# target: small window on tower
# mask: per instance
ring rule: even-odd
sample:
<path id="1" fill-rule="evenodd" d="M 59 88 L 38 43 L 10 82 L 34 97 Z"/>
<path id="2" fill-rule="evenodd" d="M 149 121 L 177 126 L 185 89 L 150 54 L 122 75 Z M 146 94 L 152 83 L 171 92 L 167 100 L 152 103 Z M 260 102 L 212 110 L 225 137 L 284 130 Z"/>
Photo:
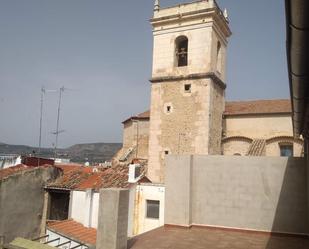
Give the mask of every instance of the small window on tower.
<path id="1" fill-rule="evenodd" d="M 166 109 L 167 113 L 170 113 L 171 111 L 171 106 L 167 106 Z"/>
<path id="2" fill-rule="evenodd" d="M 184 87 L 185 92 L 191 92 L 191 84 L 185 84 Z"/>
<path id="3" fill-rule="evenodd" d="M 179 67 L 187 66 L 188 64 L 188 38 L 185 36 L 181 36 L 177 38 L 175 44 L 176 42 L 176 66 Z"/>
<path id="4" fill-rule="evenodd" d="M 165 155 L 168 155 L 169 153 L 169 151 L 167 149 L 165 152 Z"/>

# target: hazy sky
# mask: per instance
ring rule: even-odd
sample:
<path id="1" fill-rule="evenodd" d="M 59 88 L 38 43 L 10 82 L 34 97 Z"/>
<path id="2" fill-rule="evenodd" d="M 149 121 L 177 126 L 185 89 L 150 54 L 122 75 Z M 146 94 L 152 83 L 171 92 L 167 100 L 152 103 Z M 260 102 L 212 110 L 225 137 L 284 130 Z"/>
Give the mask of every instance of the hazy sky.
<path id="1" fill-rule="evenodd" d="M 148 21 L 152 15 L 154 0 L 111 0 L 0 0 L 0 142 L 16 144 L 37 145 L 39 132 L 40 89 L 43 85 L 48 89 L 59 89 L 62 85 L 73 90 L 64 92 L 60 128 L 66 130 L 59 138 L 60 147 L 65 147 L 76 143 L 95 142 L 122 142 L 122 121 L 132 115 L 148 109 L 150 98 L 150 84 L 148 80 L 151 76 L 152 54 L 152 38 L 151 27 Z M 218 0 L 219 6 L 228 8 L 233 35 L 230 40 L 228 53 L 227 100 L 238 100 L 268 98 L 285 98 L 289 97 L 285 47 L 285 16 L 283 0 Z M 49 133 L 55 130 L 58 98 L 58 93 L 46 93 L 43 128 L 43 146 L 51 147 L 55 137 Z M 177 0 L 161 0 L 161 6 L 173 5 L 185 1 Z"/>

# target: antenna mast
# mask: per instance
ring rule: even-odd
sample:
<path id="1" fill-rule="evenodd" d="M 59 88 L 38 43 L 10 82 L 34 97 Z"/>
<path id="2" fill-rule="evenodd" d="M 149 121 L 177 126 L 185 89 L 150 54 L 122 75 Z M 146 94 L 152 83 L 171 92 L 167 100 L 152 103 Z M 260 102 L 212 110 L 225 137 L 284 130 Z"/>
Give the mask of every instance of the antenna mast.
<path id="1" fill-rule="evenodd" d="M 43 111 L 43 103 L 44 99 L 45 89 L 43 86 L 41 89 L 41 100 L 40 115 L 40 123 L 39 138 L 39 156 L 41 151 L 42 133 L 42 127 Z"/>
<path id="2" fill-rule="evenodd" d="M 58 138 L 59 133 L 63 132 L 64 131 L 59 131 L 59 127 L 60 115 L 61 107 L 62 93 L 63 93 L 65 89 L 64 86 L 60 88 L 59 97 L 58 109 L 57 118 L 56 132 L 54 133 L 56 136 L 54 151 L 54 158 L 56 159 L 57 152 Z"/>

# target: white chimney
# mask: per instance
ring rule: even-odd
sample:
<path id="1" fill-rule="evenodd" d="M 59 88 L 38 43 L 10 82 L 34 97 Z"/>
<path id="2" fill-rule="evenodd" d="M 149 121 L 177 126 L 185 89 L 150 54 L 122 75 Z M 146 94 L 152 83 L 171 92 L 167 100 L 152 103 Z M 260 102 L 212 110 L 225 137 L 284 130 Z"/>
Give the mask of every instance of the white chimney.
<path id="1" fill-rule="evenodd" d="M 141 174 L 140 172 L 141 168 L 139 164 L 130 164 L 129 167 L 128 182 L 131 183 L 136 183 L 139 178 L 140 174 Z"/>

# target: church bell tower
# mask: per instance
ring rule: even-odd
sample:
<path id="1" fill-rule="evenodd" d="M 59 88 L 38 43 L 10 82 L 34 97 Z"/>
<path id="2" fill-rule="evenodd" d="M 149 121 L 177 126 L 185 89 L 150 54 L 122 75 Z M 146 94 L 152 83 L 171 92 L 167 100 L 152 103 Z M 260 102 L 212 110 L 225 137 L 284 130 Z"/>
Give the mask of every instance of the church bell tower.
<path id="1" fill-rule="evenodd" d="M 150 121 L 148 176 L 153 182 L 164 182 L 164 159 L 168 154 L 177 155 L 208 155 L 221 154 L 222 115 L 225 107 L 225 82 L 227 39 L 231 34 L 228 24 L 228 19 L 226 11 L 222 12 L 214 0 L 202 0 L 161 9 L 159 0 L 155 0 L 154 17 L 150 20 L 153 28 L 153 65 L 151 83 L 151 98 Z"/>

